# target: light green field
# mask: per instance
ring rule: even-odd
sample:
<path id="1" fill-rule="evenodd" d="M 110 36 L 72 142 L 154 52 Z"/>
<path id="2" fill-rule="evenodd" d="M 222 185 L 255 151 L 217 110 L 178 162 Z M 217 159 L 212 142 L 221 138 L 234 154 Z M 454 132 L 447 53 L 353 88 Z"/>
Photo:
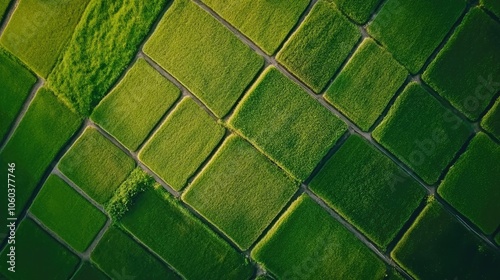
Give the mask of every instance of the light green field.
<path id="1" fill-rule="evenodd" d="M 7 260 L 10 258 L 6 255 L 10 252 L 9 245 L 0 253 L 0 278 L 18 280 L 35 279 L 53 279 L 58 280 L 69 279 L 76 269 L 80 261 L 78 257 L 72 253 L 57 241 L 30 219 L 24 219 L 21 223 L 16 231 L 15 256 L 15 273 L 8 271 L 8 266 Z"/>
<path id="2" fill-rule="evenodd" d="M 255 1 L 247 0 L 234 1 L 226 0 L 201 0 L 207 5 L 254 42 L 269 55 L 272 55 L 277 49 L 296 24 L 299 18 L 309 4 L 310 0 L 282 1 L 275 1 L 259 0 Z M 243 18 L 242 14 L 246 15 Z"/>
<path id="3" fill-rule="evenodd" d="M 21 0 L 18 4 L 13 15 L 9 22 L 0 39 L 0 44 L 19 58 L 40 76 L 45 77 L 49 74 L 63 51 L 88 3 L 91 0 L 52 0 L 48 1 L 26 0 Z"/>
<path id="4" fill-rule="evenodd" d="M 386 271 L 384 263 L 379 259 L 352 234 L 309 197 L 304 194 L 293 203 L 287 211 L 278 221 L 266 236 L 262 239 L 251 253 L 252 257 L 280 279 L 383 279 Z"/>
<path id="5" fill-rule="evenodd" d="M 326 92 L 325 99 L 332 104 L 353 121 L 364 131 L 368 131 L 382 113 L 395 93 L 400 88 L 407 77 L 408 73 L 405 68 L 392 58 L 391 54 L 387 52 L 376 44 L 372 39 L 365 39 L 362 44 L 348 63 Z"/>
<path id="6" fill-rule="evenodd" d="M 84 262 L 73 277 L 70 279 L 75 280 L 105 280 L 109 279 L 106 275 L 93 265 L 88 262 Z"/>
<path id="7" fill-rule="evenodd" d="M 408 1 L 388 0 L 383 5 L 373 22 L 368 26 L 367 30 L 375 39 L 383 44 L 387 50 L 413 74 L 418 73 L 426 61 L 433 52 L 439 45 L 463 12 L 465 8 L 465 0 L 442 0 L 438 6 L 433 0 Z"/>
<path id="8" fill-rule="evenodd" d="M 140 45 L 168 0 L 150 0 L 144 1 L 136 0 L 124 1 L 126 0 L 112 1 L 91 0 L 75 30 L 72 38 L 69 42 L 66 50 L 48 78 L 49 85 L 68 106 L 84 116 L 89 116 L 92 110 L 106 94 L 128 65 L 136 54 Z"/>
<path id="9" fill-rule="evenodd" d="M 0 23 L 1 21 L 6 14 L 7 12 L 7 10 L 11 1 L 12 0 L 4 0 L 0 2 Z"/>
<path id="10" fill-rule="evenodd" d="M 400 159 L 421 177 L 427 184 L 434 184 L 447 166 L 467 140 L 471 134 L 471 128 L 444 107 L 422 87 L 415 83 L 410 83 L 397 99 L 380 125 L 373 131 L 372 137 Z"/>
<path id="11" fill-rule="evenodd" d="M 481 126 L 487 131 L 493 135 L 496 139 L 500 140 L 500 98 L 498 98 L 491 109 L 488 112 L 483 118 L 481 122 Z"/>
<path id="12" fill-rule="evenodd" d="M 113 279 L 135 279 L 139 278 L 144 279 L 181 279 L 164 264 L 126 234 L 116 227 L 112 226 L 106 232 L 91 255 L 91 260 L 110 277 Z"/>
<path id="13" fill-rule="evenodd" d="M 151 38 L 144 46 L 144 52 L 150 56 L 165 69 L 174 76 L 194 94 L 218 117 L 222 117 L 226 115 L 263 65 L 263 58 L 245 45 L 233 34 L 214 18 L 191 1 L 181 0 L 174 2 L 162 19 Z"/>
<path id="14" fill-rule="evenodd" d="M 58 165 L 59 170 L 63 173 L 85 192 L 88 195 L 98 203 L 103 204 L 111 198 L 114 192 L 135 167 L 135 162 L 116 146 L 102 135 L 95 128 L 87 127 L 85 131 L 64 156 L 61 160 Z"/>
<path id="15" fill-rule="evenodd" d="M 321 92 L 333 75 L 339 68 L 361 36 L 355 25 L 350 22 L 335 8 L 333 4 L 321 0 L 316 3 L 308 16 L 298 29 L 285 44 L 276 57 L 277 60 L 313 90 L 317 93 Z"/>
<path id="16" fill-rule="evenodd" d="M 16 61 L 11 58 L 1 47 L 0 49 L 0 96 L 2 100 L 0 103 L 0 119 L 2 120 L 0 123 L 0 141 L 4 138 L 19 112 L 25 100 L 36 81 L 36 77 Z"/>
<path id="17" fill-rule="evenodd" d="M 249 279 L 253 273 L 253 268 L 243 256 L 237 252 L 205 225 L 191 214 L 164 190 L 161 186 L 157 185 L 155 189 L 151 189 L 140 195 L 134 206 L 130 210 L 121 220 L 122 225 L 168 263 L 185 278 L 190 279 Z"/>
<path id="18" fill-rule="evenodd" d="M 44 184 L 29 211 L 34 214 L 46 227 L 53 231 L 77 251 L 81 252 L 85 251 L 105 224 L 107 219 L 105 215 L 61 179 L 55 175 L 51 175 Z"/>
<path id="19" fill-rule="evenodd" d="M 374 11 L 381 1 L 382 0 L 329 0 L 336 4 L 339 9 L 352 19 L 359 24 L 363 24 L 367 22 Z"/>
<path id="20" fill-rule="evenodd" d="M 298 189 L 298 185 L 280 169 L 247 142 L 238 136 L 230 136 L 208 165 L 183 194 L 182 199 L 229 236 L 242 250 L 248 249 L 261 234 Z"/>
<path id="21" fill-rule="evenodd" d="M 379 246 L 384 249 L 393 239 L 421 202 L 425 193 L 415 180 L 401 170 L 388 158 L 372 147 L 359 136 L 352 135 L 328 161 L 325 165 L 309 184 L 311 190 L 326 201 L 328 205 L 334 209 Z"/>
<path id="22" fill-rule="evenodd" d="M 290 80 L 273 67 L 268 67 L 241 102 L 230 119 L 229 124 L 273 160 L 296 178 L 303 181 L 308 177 L 314 168 L 346 130 L 346 125 L 330 112 L 307 94 L 302 88 Z"/>
<path id="23" fill-rule="evenodd" d="M 157 174 L 168 184 L 176 190 L 182 189 L 189 179 L 222 139 L 225 129 L 214 121 L 203 109 L 190 98 L 186 98 L 182 100 L 140 152 L 139 157 L 151 170 Z"/>
<path id="24" fill-rule="evenodd" d="M 481 5 L 487 9 L 492 12 L 499 18 L 500 18 L 500 2 L 495 0 L 481 0 L 479 1 Z"/>
<path id="25" fill-rule="evenodd" d="M 469 219 L 488 235 L 494 233 L 500 224 L 500 183 L 500 146 L 493 142 L 487 135 L 481 133 L 476 135 L 469 145 L 465 153 L 461 155 L 457 162 L 452 166 L 438 189 L 438 193 L 455 208 Z"/>
<path id="26" fill-rule="evenodd" d="M 490 103 L 493 97 L 499 91 L 498 80 L 500 76 L 500 54 L 499 50 L 500 40 L 500 23 L 496 22 L 478 8 L 474 8 L 469 13 L 445 46 L 421 77 L 442 96 L 446 99 L 456 108 L 472 120 L 477 120 Z"/>
<path id="27" fill-rule="evenodd" d="M 121 143 L 131 151 L 135 151 L 146 138 L 154 127 L 165 113 L 180 96 L 180 90 L 162 76 L 143 59 L 141 57 L 127 73 L 122 81 L 100 102 L 91 115 L 91 119 L 116 138 Z"/>
<path id="28" fill-rule="evenodd" d="M 56 156 L 69 139 L 76 131 L 80 125 L 81 120 L 61 103 L 57 99 L 53 93 L 45 88 L 41 88 L 36 94 L 22 120 L 9 141 L 0 154 L 0 165 L 6 167 L 10 163 L 15 163 L 16 169 L 14 173 L 16 186 L 20 186 L 16 191 L 16 216 L 19 215 L 31 196 L 33 191 Z M 6 207 L 0 211 L 0 218 L 6 220 Z M 7 201 L 7 191 L 0 193 L 0 197 L 3 201 Z M 7 188 L 6 183 L 3 187 Z"/>
<path id="29" fill-rule="evenodd" d="M 430 202 L 391 253 L 392 258 L 404 268 L 414 279 L 452 279 L 458 277 L 462 279 L 496 279 L 500 272 L 500 255 L 498 251 L 493 251 L 451 216 L 436 202 Z"/>

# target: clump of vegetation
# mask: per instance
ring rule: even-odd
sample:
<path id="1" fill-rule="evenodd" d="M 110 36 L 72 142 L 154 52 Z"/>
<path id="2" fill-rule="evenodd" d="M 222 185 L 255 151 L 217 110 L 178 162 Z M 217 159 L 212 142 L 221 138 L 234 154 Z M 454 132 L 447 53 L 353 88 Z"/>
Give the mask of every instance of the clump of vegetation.
<path id="1" fill-rule="evenodd" d="M 120 186 L 115 192 L 112 198 L 107 202 L 106 206 L 106 210 L 113 220 L 119 220 L 129 209 L 133 202 L 134 197 L 135 197 L 140 193 L 145 191 L 148 187 L 152 187 L 156 182 L 153 178 L 141 169 L 138 167 L 133 170 L 129 176 Z"/>

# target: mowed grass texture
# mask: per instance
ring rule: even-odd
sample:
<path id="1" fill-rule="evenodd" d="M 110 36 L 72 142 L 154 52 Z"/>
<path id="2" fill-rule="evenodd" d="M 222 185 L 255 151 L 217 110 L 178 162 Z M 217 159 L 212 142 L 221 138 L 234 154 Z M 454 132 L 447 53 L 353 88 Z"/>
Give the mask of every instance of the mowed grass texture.
<path id="1" fill-rule="evenodd" d="M 16 244 L 11 244 L 15 246 L 15 272 L 8 271 L 9 264 L 6 262 L 10 259 L 7 255 L 10 251 L 10 245 L 6 247 L 1 253 L 0 262 L 0 278 L 5 279 L 21 280 L 30 279 L 49 279 L 62 280 L 69 279 L 76 270 L 80 261 L 78 257 L 72 253 L 66 248 L 52 237 L 31 219 L 24 219 L 21 223 L 16 231 Z"/>
<path id="2" fill-rule="evenodd" d="M 372 23 L 368 26 L 367 30 L 371 35 L 385 46 L 388 51 L 414 74 L 420 70 L 428 58 L 438 46 L 458 19 L 465 8 L 465 0 L 442 0 L 439 5 L 435 5 L 435 1 L 430 0 L 412 1 L 388 0 L 384 4 Z"/>
<path id="3" fill-rule="evenodd" d="M 108 229 L 91 255 L 91 260 L 110 277 L 113 279 L 134 279 L 138 278 L 147 279 L 181 279 L 163 263 L 122 231 L 116 227 L 113 226 Z"/>
<path id="4" fill-rule="evenodd" d="M 259 0 L 255 1 L 247 0 L 238 1 L 222 0 L 201 0 L 207 5 L 232 25 L 234 26 L 254 42 L 269 55 L 273 54 L 296 24 L 299 18 L 309 4 L 310 0 L 284 1 L 275 1 Z"/>
<path id="5" fill-rule="evenodd" d="M 27 0 L 23 0 L 19 2 L 0 39 L 0 44 L 19 58 L 40 76 L 45 77 L 50 73 L 61 53 L 62 53 L 89 1 L 90 0 L 53 0 L 49 1 Z"/>
<path id="6" fill-rule="evenodd" d="M 104 204 L 112 197 L 113 193 L 135 167 L 135 161 L 102 135 L 97 129 L 91 127 L 87 127 L 84 132 L 63 157 L 58 165 L 59 170 L 93 199 L 100 204 Z"/>
<path id="7" fill-rule="evenodd" d="M 352 23 L 339 12 L 332 3 L 320 0 L 315 5 L 304 21 L 297 30 L 285 44 L 276 57 L 277 60 L 317 93 L 321 91 L 339 68 L 361 36 L 356 26 Z"/>
<path id="8" fill-rule="evenodd" d="M 367 131 L 372 126 L 382 113 L 396 92 L 401 86 L 409 74 L 390 54 L 380 47 L 371 39 L 365 39 L 354 55 L 328 89 L 325 95 L 325 99 L 341 111 L 358 125 L 362 130 Z"/>
<path id="9" fill-rule="evenodd" d="M 442 96 L 446 99 L 456 108 L 472 120 L 477 120 L 490 103 L 492 99 L 500 90 L 499 80 L 500 76 L 500 54 L 499 50 L 500 40 L 500 23 L 492 19 L 479 8 L 473 8 L 467 15 L 448 42 L 421 77 Z"/>
<path id="10" fill-rule="evenodd" d="M 53 93 L 45 88 L 41 88 L 36 94 L 19 125 L 7 144 L 0 153 L 0 165 L 7 167 L 9 163 L 15 163 L 15 184 L 22 187 L 16 188 L 16 211 L 15 215 L 18 216 L 28 201 L 34 190 L 50 165 L 56 157 L 63 146 L 65 146 L 80 125 L 81 119 L 73 113 L 61 103 L 57 99 Z M 0 217 L 5 220 L 7 208 L 0 210 Z M 7 202 L 7 191 L 0 194 L 1 199 Z M 3 187 L 7 189 L 7 180 L 5 180 Z"/>
<path id="11" fill-rule="evenodd" d="M 431 201 L 426 207 L 392 252 L 391 256 L 413 277 L 417 279 L 452 279 L 456 278 L 465 279 L 497 279 L 500 274 L 500 255 L 497 250 L 492 250 L 475 236 L 448 213 L 436 201 Z"/>
<path id="12" fill-rule="evenodd" d="M 267 234 L 251 252 L 251 256 L 256 260 L 267 270 L 281 279 L 383 279 L 386 272 L 385 264 L 379 259 L 350 232 L 339 223 L 309 197 L 304 194 L 296 200 Z"/>
<path id="13" fill-rule="evenodd" d="M 359 136 L 354 135 L 349 138 L 324 166 L 309 185 L 311 190 L 326 201 L 328 205 L 334 209 L 379 246 L 385 248 L 406 222 L 420 203 L 425 193 L 415 180 L 401 170 L 388 158 L 372 147 Z"/>
<path id="14" fill-rule="evenodd" d="M 84 116 L 88 116 L 93 109 L 119 77 L 131 61 L 158 16 L 163 9 L 168 0 L 149 0 L 145 1 L 135 0 L 101 1 L 97 0 L 91 0 L 76 28 L 72 38 L 69 42 L 62 58 L 48 77 L 48 84 L 69 107 Z"/>
<path id="15" fill-rule="evenodd" d="M 290 80 L 273 67 L 268 67 L 240 103 L 229 121 L 229 125 L 241 134 L 283 168 L 299 180 L 304 181 L 328 151 L 343 134 L 346 130 L 347 126 L 318 102 L 307 94 L 301 87 Z"/>
<path id="16" fill-rule="evenodd" d="M 144 140 L 165 113 L 180 96 L 180 90 L 167 80 L 147 63 L 144 59 L 140 58 L 128 72 L 120 83 L 100 102 L 91 115 L 91 119 L 112 135 L 126 147 L 131 151 L 135 151 Z"/>
<path id="17" fill-rule="evenodd" d="M 0 123 L 0 141 L 5 137 L 8 131 L 19 112 L 25 100 L 36 81 L 36 77 L 20 64 L 8 55 L 4 50 L 0 48 L 0 96 L 2 100 L 0 104 L 0 119 L 2 120 Z"/>
<path id="18" fill-rule="evenodd" d="M 60 178 L 55 175 L 51 175 L 44 184 L 29 211 L 34 215 L 47 227 L 53 231 L 77 251 L 82 252 L 86 250 L 106 222 L 106 216 Z"/>
<path id="19" fill-rule="evenodd" d="M 151 38 L 144 46 L 144 52 L 170 73 L 183 84 L 195 95 L 218 117 L 222 117 L 226 115 L 255 76 L 257 72 L 263 65 L 263 59 L 247 46 L 242 43 L 239 39 L 214 18 L 191 1 L 179 0 L 174 2 L 162 19 Z"/>
<path id="20" fill-rule="evenodd" d="M 493 135 L 496 139 L 500 140 L 500 98 L 498 98 L 491 109 L 490 110 L 483 118 L 481 122 L 481 126 L 487 131 Z"/>
<path id="21" fill-rule="evenodd" d="M 363 24 L 367 22 L 371 15 L 382 0 L 329 0 L 336 4 L 339 9 L 343 11 L 346 15 L 355 21 L 359 24 Z"/>
<path id="22" fill-rule="evenodd" d="M 203 110 L 194 100 L 188 97 L 182 100 L 140 152 L 139 157 L 151 170 L 157 174 L 167 183 L 176 190 L 182 189 L 193 174 L 221 140 L 225 132 L 224 128 L 213 120 L 208 113 Z"/>
<path id="23" fill-rule="evenodd" d="M 121 225 L 155 252 L 184 278 L 189 279 L 249 279 L 253 274 L 253 268 L 243 255 L 236 252 L 233 248 L 193 215 L 158 184 L 154 189 L 150 189 L 140 195 L 134 205 L 121 220 Z"/>
<path id="24" fill-rule="evenodd" d="M 431 184 L 435 183 L 441 174 L 472 133 L 471 128 L 449 110 L 444 107 L 429 93 L 416 83 L 410 83 L 397 99 L 380 125 L 374 130 L 372 135 L 375 140 L 380 143 L 418 174 L 426 183 Z"/>
<path id="25" fill-rule="evenodd" d="M 248 249 L 284 206 L 298 188 L 297 184 L 280 169 L 243 139 L 237 136 L 230 136 L 208 165 L 183 194 L 181 198 L 229 236 L 242 250 Z"/>
<path id="26" fill-rule="evenodd" d="M 487 135 L 479 132 L 474 138 L 469 145 L 465 153 L 461 155 L 457 162 L 452 166 L 438 189 L 438 193 L 455 208 L 462 213 L 487 234 L 491 234 L 497 229 L 500 224 L 500 183 L 500 146 L 492 141 Z"/>

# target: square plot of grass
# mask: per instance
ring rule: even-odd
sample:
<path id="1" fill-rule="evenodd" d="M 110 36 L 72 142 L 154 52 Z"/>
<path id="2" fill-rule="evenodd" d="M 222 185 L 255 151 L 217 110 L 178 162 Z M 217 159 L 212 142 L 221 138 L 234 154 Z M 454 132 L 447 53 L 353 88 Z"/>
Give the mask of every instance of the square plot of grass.
<path id="1" fill-rule="evenodd" d="M 392 0 L 388 0 L 384 4 L 372 23 L 368 26 L 367 30 L 375 39 L 383 44 L 389 52 L 413 74 L 417 73 L 441 42 L 465 9 L 465 0 L 442 0 L 438 6 L 433 0 L 408 1 Z"/>
<path id="2" fill-rule="evenodd" d="M 290 38 L 276 57 L 277 60 L 313 90 L 317 93 L 321 91 L 339 68 L 361 36 L 357 27 L 346 18 L 336 9 L 332 3 L 320 0 L 315 5 L 304 21 L 298 29 Z"/>
<path id="3" fill-rule="evenodd" d="M 290 80 L 273 67 L 269 67 L 263 74 L 240 103 L 229 121 L 229 125 L 239 132 L 259 149 L 260 149 L 279 165 L 286 170 L 296 178 L 303 181 L 309 176 L 314 168 L 346 130 L 347 126 L 318 102 L 307 94 L 301 87 Z"/>
<path id="4" fill-rule="evenodd" d="M 390 243 L 421 202 L 425 192 L 415 180 L 401 170 L 388 158 L 371 146 L 357 135 L 352 135 L 328 161 L 325 165 L 309 184 L 311 190 L 327 202 L 327 204 L 335 210 L 383 249 Z"/>
<path id="5" fill-rule="evenodd" d="M 444 107 L 422 87 L 415 83 L 410 83 L 396 100 L 387 115 L 382 122 L 373 132 L 371 136 L 407 165 L 428 184 L 434 184 L 456 154 L 464 144 L 471 134 L 471 128 L 455 115 Z"/>
<path id="6" fill-rule="evenodd" d="M 0 48 L 0 97 L 2 101 L 0 104 L 0 119 L 2 120 L 0 123 L 0 141 L 6 136 L 11 126 L 14 121 L 37 79 L 34 75 L 16 61 L 9 56 L 4 50 Z"/>
<path id="7" fill-rule="evenodd" d="M 55 175 L 51 175 L 44 184 L 29 211 L 34 214 L 46 227 L 53 231 L 77 251 L 81 252 L 85 251 L 105 224 L 107 219 L 105 215 L 82 196 L 75 190 L 68 185 L 60 178 Z"/>
<path id="8" fill-rule="evenodd" d="M 334 2 L 340 10 L 341 10 L 348 16 L 359 24 L 363 24 L 367 22 L 374 11 L 381 1 L 382 0 L 329 0 Z"/>
<path id="9" fill-rule="evenodd" d="M 480 0 L 480 4 L 488 10 L 495 14 L 499 19 L 500 17 L 500 2 L 495 0 Z"/>
<path id="10" fill-rule="evenodd" d="M 280 279 L 383 279 L 386 272 L 386 268 L 383 262 L 349 231 L 332 217 L 309 197 L 304 194 L 296 200 L 273 227 L 251 252 L 251 256 L 267 270 L 271 272 Z"/>
<path id="11" fill-rule="evenodd" d="M 310 0 L 287 1 L 247 0 L 236 1 L 224 0 L 201 0 L 207 5 L 231 24 L 253 41 L 269 55 L 273 54 L 296 24 L 299 18 L 308 6 Z"/>
<path id="12" fill-rule="evenodd" d="M 91 119 L 98 124 L 131 151 L 135 151 L 146 138 L 154 127 L 165 113 L 180 96 L 180 90 L 149 65 L 142 57 L 134 65 L 127 73 L 121 82 L 100 102 L 91 115 Z"/>
<path id="13" fill-rule="evenodd" d="M 464 153 L 450 169 L 438 189 L 438 193 L 455 208 L 469 219 L 488 235 L 493 233 L 497 229 L 500 224 L 500 146 L 493 142 L 488 136 L 483 133 L 479 133 L 471 142 Z"/>
<path id="14" fill-rule="evenodd" d="M 91 260 L 110 277 L 113 279 L 134 279 L 138 278 L 157 279 L 181 279 L 163 263 L 121 230 L 116 227 L 112 226 L 106 232 L 96 247 L 92 252 L 91 256 Z"/>
<path id="15" fill-rule="evenodd" d="M 108 280 L 109 278 L 101 271 L 89 262 L 84 262 L 73 277 L 70 279 L 75 280 Z"/>
<path id="16" fill-rule="evenodd" d="M 63 51 L 88 3 L 91 0 L 73 0 L 69 1 L 59 0 L 50 1 L 22 0 L 18 4 L 4 31 L 0 40 L 0 44 L 18 57 L 40 76 L 46 77 L 55 65 L 60 54 Z"/>
<path id="17" fill-rule="evenodd" d="M 41 88 L 35 95 L 28 108 L 23 118 L 9 141 L 0 153 L 0 166 L 7 167 L 9 163 L 15 163 L 16 167 L 14 174 L 16 177 L 16 186 L 23 186 L 16 189 L 16 215 L 19 215 L 21 211 L 25 206 L 47 169 L 59 152 L 78 128 L 81 123 L 81 119 L 61 103 L 52 92 L 45 88 Z M 6 221 L 7 213 L 7 208 L 0 209 L 0 218 Z M 0 193 L 0 199 L 7 202 L 7 191 Z"/>
<path id="18" fill-rule="evenodd" d="M 187 279 L 249 279 L 253 274 L 253 269 L 251 264 L 225 241 L 194 216 L 166 191 L 160 185 L 156 185 L 155 189 L 150 189 L 140 195 L 131 208 L 121 220 L 121 225 L 154 251 L 183 277 Z"/>
<path id="19" fill-rule="evenodd" d="M 63 157 L 58 165 L 59 170 L 62 172 L 94 200 L 102 205 L 111 198 L 116 188 L 125 180 L 128 175 L 135 167 L 135 162 L 126 154 L 106 138 L 96 129 L 91 127 L 87 127 L 84 132 Z"/>
<path id="20" fill-rule="evenodd" d="M 190 205 L 225 233 L 243 250 L 248 249 L 263 231 L 276 216 L 298 189 L 298 185 L 279 168 L 242 138 L 235 136 L 230 136 L 207 166 L 184 193 L 182 199 Z"/>
<path id="21" fill-rule="evenodd" d="M 168 184 L 176 190 L 182 189 L 189 179 L 206 159 L 221 140 L 225 133 L 225 129 L 214 121 L 198 104 L 190 98 L 184 98 L 167 118 L 158 130 L 146 144 L 139 154 L 140 160 L 146 164 L 151 170 L 157 174 Z"/>
<path id="22" fill-rule="evenodd" d="M 498 98 L 491 109 L 488 112 L 483 118 L 481 122 L 481 127 L 482 127 L 488 132 L 492 134 L 496 139 L 500 140 L 500 98 Z"/>
<path id="23" fill-rule="evenodd" d="M 474 8 L 468 14 L 447 43 L 421 77 L 442 96 L 446 99 L 456 108 L 472 120 L 476 120 L 490 103 L 494 95 L 500 91 L 500 53 L 499 49 L 500 41 L 500 23 L 496 22 L 478 8 Z"/>
<path id="24" fill-rule="evenodd" d="M 6 246 L 0 255 L 0 278 L 5 279 L 18 279 L 22 280 L 29 279 L 69 279 L 77 269 L 80 259 L 58 242 L 31 219 L 26 218 L 21 223 L 16 231 L 15 244 L 15 272 L 8 271 L 10 265 L 8 264 L 11 244 Z M 2 275 L 7 278 L 1 277 Z"/>
<path id="25" fill-rule="evenodd" d="M 456 278 L 465 279 L 496 279 L 500 273 L 500 254 L 486 245 L 448 213 L 436 201 L 429 203 L 392 252 L 390 256 L 415 279 L 452 279 Z"/>
<path id="26" fill-rule="evenodd" d="M 335 79 L 326 92 L 325 99 L 332 104 L 353 121 L 364 131 L 368 131 L 382 113 L 395 93 L 402 85 L 408 76 L 408 72 L 387 52 L 376 44 L 372 39 L 366 39 L 359 47 L 354 55 L 341 72 Z"/>
<path id="27" fill-rule="evenodd" d="M 144 52 L 149 55 L 160 65 L 175 77 L 194 94 L 219 118 L 225 116 L 240 97 L 247 86 L 254 78 L 258 71 L 263 65 L 263 58 L 256 53 L 242 42 L 224 26 L 208 13 L 191 1 L 181 0 L 174 2 L 162 19 L 152 36 L 144 46 Z"/>

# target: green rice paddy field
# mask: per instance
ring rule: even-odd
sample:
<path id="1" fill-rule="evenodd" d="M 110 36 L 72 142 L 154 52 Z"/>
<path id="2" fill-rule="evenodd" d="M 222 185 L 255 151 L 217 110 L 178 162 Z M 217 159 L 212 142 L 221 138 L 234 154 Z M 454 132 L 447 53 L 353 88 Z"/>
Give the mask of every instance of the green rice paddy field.
<path id="1" fill-rule="evenodd" d="M 43 0 L 0 0 L 0 173 L 2 177 L 0 200 L 0 279 L 118 279 L 270 280 L 277 279 L 441 279 L 500 279 L 500 0 L 401 1 L 397 0 L 252 0 Z"/>

